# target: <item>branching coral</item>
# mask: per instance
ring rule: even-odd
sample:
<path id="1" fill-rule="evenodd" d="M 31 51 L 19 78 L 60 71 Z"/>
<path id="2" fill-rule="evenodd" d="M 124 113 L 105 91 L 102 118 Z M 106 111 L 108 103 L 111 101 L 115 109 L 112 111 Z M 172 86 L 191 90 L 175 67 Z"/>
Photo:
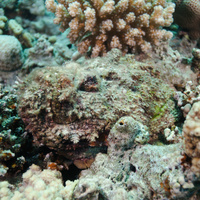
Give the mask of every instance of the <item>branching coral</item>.
<path id="1" fill-rule="evenodd" d="M 56 14 L 56 17 L 53 22 L 57 24 L 61 23 L 61 31 L 63 31 L 70 27 L 69 39 L 73 43 L 77 43 L 79 52 L 82 54 L 86 53 L 91 46 L 92 57 L 96 57 L 99 55 L 103 55 L 112 48 L 116 48 L 121 49 L 125 54 L 128 50 L 135 51 L 140 51 L 146 52 L 150 50 L 154 45 L 158 45 L 160 41 L 165 41 L 172 37 L 171 32 L 161 29 L 161 27 L 170 25 L 173 21 L 172 14 L 174 11 L 174 4 L 164 0 L 108 0 L 104 1 L 100 0 L 91 0 L 87 1 L 81 0 L 58 0 L 58 4 L 53 0 L 47 0 L 46 3 L 47 9 Z"/>

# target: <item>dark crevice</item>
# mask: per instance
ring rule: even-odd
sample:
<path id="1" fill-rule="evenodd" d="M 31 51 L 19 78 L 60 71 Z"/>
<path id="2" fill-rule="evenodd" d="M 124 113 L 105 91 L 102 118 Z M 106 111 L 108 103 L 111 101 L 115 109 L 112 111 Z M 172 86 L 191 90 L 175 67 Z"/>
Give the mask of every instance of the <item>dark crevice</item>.
<path id="1" fill-rule="evenodd" d="M 72 164 L 70 165 L 68 170 L 63 170 L 61 171 L 63 179 L 64 185 L 67 180 L 73 181 L 79 178 L 79 175 L 82 170 L 77 168 L 74 164 Z"/>

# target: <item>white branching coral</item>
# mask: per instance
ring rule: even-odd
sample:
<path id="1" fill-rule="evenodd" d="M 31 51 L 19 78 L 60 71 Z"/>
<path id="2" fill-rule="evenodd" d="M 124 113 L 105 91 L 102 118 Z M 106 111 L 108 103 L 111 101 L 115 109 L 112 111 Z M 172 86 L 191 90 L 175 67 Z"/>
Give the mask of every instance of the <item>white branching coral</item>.
<path id="1" fill-rule="evenodd" d="M 86 53 L 91 46 L 92 57 L 104 55 L 113 48 L 119 48 L 125 53 L 129 51 L 133 52 L 138 51 L 148 52 L 154 46 L 158 46 L 160 41 L 166 41 L 172 37 L 172 33 L 167 31 L 162 30 L 162 27 L 169 26 L 173 21 L 172 13 L 173 14 L 175 5 L 169 0 L 87 0 L 89 1 L 81 0 L 46 0 L 46 6 L 48 10 L 55 13 L 56 18 L 53 21 L 58 24 L 61 23 L 61 30 L 63 31 L 70 27 L 70 32 L 68 36 L 71 42 L 78 44 L 78 49 L 81 54 Z"/>

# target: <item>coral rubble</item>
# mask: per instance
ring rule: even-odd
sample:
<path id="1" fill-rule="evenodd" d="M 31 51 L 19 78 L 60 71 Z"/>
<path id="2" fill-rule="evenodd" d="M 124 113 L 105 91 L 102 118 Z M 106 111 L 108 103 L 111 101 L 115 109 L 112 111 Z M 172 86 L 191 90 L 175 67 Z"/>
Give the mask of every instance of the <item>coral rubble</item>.
<path id="1" fill-rule="evenodd" d="M 157 0 L 124 0 L 116 1 L 112 0 L 104 1 L 99 0 L 95 1 L 67 1 L 59 0 L 58 2 L 53 0 L 47 0 L 46 3 L 47 9 L 54 13 L 56 17 L 53 21 L 57 24 L 61 23 L 61 30 L 63 31 L 70 27 L 69 39 L 73 43 L 77 43 L 79 52 L 83 54 L 87 52 L 91 47 L 91 57 L 107 54 L 105 53 L 113 48 L 121 49 L 125 53 L 129 50 L 134 52 L 138 50 L 145 52 L 149 52 L 154 45 L 158 46 L 162 40 L 166 41 L 172 37 L 172 33 L 160 28 L 169 25 L 173 22 L 172 14 L 174 10 L 175 5 L 169 1 Z"/>

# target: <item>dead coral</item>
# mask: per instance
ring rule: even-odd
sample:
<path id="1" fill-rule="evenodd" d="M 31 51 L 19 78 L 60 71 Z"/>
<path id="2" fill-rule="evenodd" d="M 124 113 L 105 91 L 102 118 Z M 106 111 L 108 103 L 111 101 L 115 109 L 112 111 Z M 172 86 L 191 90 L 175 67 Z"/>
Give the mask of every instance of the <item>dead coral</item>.
<path id="1" fill-rule="evenodd" d="M 174 11 L 174 4 L 170 2 L 162 0 L 122 0 L 118 1 L 111 0 L 103 1 L 99 0 L 95 1 L 75 1 L 77 0 L 67 1 L 59 0 L 58 3 L 53 0 L 47 0 L 46 3 L 47 9 L 56 14 L 54 21 L 57 24 L 61 23 L 61 30 L 63 31 L 70 27 L 69 39 L 73 43 L 77 43 L 79 52 L 85 54 L 91 46 L 92 57 L 96 57 L 99 55 L 103 55 L 112 48 L 116 48 L 120 49 L 125 53 L 129 50 L 133 51 L 140 50 L 147 53 L 154 45 L 158 46 L 160 41 L 165 41 L 172 37 L 172 33 L 160 28 L 164 26 L 169 26 L 173 21 L 172 14 Z"/>

